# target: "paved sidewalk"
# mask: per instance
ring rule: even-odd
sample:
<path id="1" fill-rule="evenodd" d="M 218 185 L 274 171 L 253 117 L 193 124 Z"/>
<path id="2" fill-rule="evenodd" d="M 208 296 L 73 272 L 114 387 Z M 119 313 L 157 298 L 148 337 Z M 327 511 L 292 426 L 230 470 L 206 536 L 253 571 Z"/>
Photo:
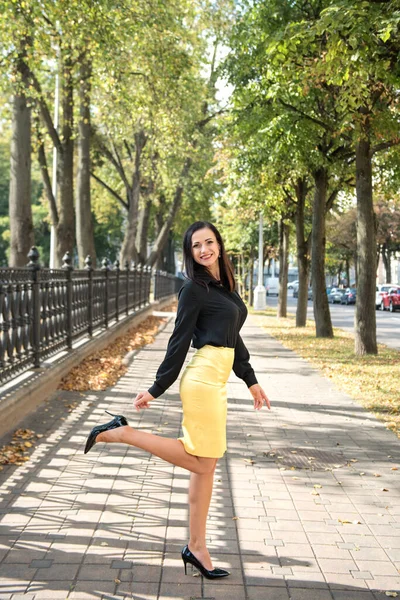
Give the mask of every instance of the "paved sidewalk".
<path id="1" fill-rule="evenodd" d="M 77 394 L 60 391 L 22 424 L 42 434 L 29 462 L 19 467 L 6 467 L 0 474 L 0 599 L 149 600 L 173 599 L 260 600 L 368 600 L 387 597 L 386 592 L 400 592 L 400 440 L 297 356 L 264 333 L 253 316 L 245 327 L 244 337 L 252 356 L 252 363 L 273 404 L 273 411 L 254 412 L 246 386 L 232 375 L 229 386 L 228 454 L 219 462 L 208 528 L 209 546 L 216 565 L 231 569 L 232 576 L 216 584 L 194 576 L 185 576 L 179 552 L 187 539 L 187 473 L 135 449 L 119 445 L 99 445 L 85 457 L 82 448 L 91 427 L 107 419 L 103 409 L 125 414 L 134 426 L 176 438 L 179 434 L 180 412 L 177 382 L 151 409 L 138 414 L 131 408 L 135 391 L 149 386 L 163 357 L 173 321 L 158 335 L 155 343 L 139 351 L 126 374 L 114 388 L 106 393 Z"/>

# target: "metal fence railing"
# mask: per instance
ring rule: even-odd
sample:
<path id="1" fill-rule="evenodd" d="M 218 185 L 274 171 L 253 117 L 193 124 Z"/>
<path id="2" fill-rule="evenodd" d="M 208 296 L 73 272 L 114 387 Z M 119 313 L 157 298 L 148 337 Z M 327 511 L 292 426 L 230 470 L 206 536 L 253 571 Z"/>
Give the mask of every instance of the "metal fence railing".
<path id="1" fill-rule="evenodd" d="M 111 321 L 118 321 L 148 305 L 152 294 L 156 301 L 177 293 L 183 281 L 166 272 L 153 271 L 150 267 L 126 263 L 122 270 L 117 260 L 111 268 L 108 259 L 103 259 L 101 269 L 93 269 L 90 257 L 86 258 L 86 268 L 76 271 L 72 266 L 69 254 L 65 255 L 62 269 L 40 268 L 38 251 L 33 247 L 28 256 L 30 260 L 26 268 L 13 269 L 9 268 L 0 269 L 0 384 L 10 380 L 29 368 L 41 366 L 43 359 L 63 349 L 71 349 L 74 340 L 84 335 L 92 336 L 96 330 L 108 327 Z"/>

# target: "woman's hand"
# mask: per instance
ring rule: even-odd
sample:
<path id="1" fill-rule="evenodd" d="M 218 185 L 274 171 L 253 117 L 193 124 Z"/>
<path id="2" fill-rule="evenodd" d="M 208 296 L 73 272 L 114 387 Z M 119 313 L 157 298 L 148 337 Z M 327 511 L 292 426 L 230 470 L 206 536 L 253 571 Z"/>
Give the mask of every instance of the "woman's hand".
<path id="1" fill-rule="evenodd" d="M 254 409 L 259 410 L 263 407 L 264 401 L 268 409 L 271 409 L 270 402 L 266 394 L 262 388 L 259 384 L 255 384 L 248 388 L 253 397 L 254 401 Z"/>
<path id="2" fill-rule="evenodd" d="M 134 407 L 135 407 L 137 411 L 144 409 L 149 408 L 149 403 L 155 398 L 147 391 L 143 392 L 139 392 L 136 397 L 134 401 Z"/>

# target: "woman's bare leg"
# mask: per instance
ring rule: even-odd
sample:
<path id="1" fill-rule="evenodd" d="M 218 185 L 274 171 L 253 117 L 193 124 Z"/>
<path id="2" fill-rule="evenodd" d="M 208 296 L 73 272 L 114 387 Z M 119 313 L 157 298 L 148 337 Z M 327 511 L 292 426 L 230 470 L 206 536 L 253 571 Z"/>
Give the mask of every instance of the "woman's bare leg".
<path id="1" fill-rule="evenodd" d="M 153 454 L 174 465 L 187 469 L 193 473 L 200 474 L 210 473 L 214 471 L 215 467 L 215 459 L 211 458 L 198 457 L 187 453 L 182 443 L 176 439 L 162 437 L 154 434 L 138 431 L 129 426 L 124 426 L 98 434 L 95 442 L 106 442 L 111 443 L 115 442 L 128 444 L 140 448 Z"/>
<path id="2" fill-rule="evenodd" d="M 206 524 L 213 488 L 214 471 L 217 463 L 217 459 L 210 459 L 214 461 L 214 468 L 212 472 L 203 474 L 191 473 L 190 479 L 189 494 L 190 517 L 189 524 L 190 532 L 189 549 L 203 565 L 207 570 L 213 570 L 212 562 L 206 546 Z"/>

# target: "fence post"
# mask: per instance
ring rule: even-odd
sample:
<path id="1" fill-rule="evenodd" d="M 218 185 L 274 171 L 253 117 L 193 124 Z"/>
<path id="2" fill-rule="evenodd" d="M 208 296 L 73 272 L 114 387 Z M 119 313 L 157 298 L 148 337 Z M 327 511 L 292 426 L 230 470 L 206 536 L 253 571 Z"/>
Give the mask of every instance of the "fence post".
<path id="1" fill-rule="evenodd" d="M 126 300 L 126 308 L 125 306 L 126 315 L 130 314 L 129 313 L 129 262 L 127 259 L 125 262 L 126 282 L 126 290 L 125 294 Z"/>
<path id="2" fill-rule="evenodd" d="M 85 260 L 85 268 L 88 274 L 88 317 L 87 315 L 88 321 L 88 333 L 92 338 L 93 332 L 93 273 L 92 260 L 89 254 Z"/>
<path id="3" fill-rule="evenodd" d="M 154 299 L 155 301 L 158 300 L 158 271 L 156 268 L 154 275 Z"/>
<path id="4" fill-rule="evenodd" d="M 142 304 L 142 280 L 143 268 L 141 263 L 140 262 L 137 266 L 138 282 L 138 309 L 140 309 Z"/>
<path id="5" fill-rule="evenodd" d="M 116 272 L 116 282 L 115 295 L 116 293 L 115 300 L 115 319 L 118 323 L 119 319 L 119 289 L 120 263 L 118 259 L 114 262 L 114 268 Z"/>
<path id="6" fill-rule="evenodd" d="M 133 274 L 133 284 L 132 297 L 133 299 L 132 306 L 134 313 L 136 309 L 136 300 L 137 280 L 137 276 L 136 265 L 134 261 L 132 259 L 131 264 L 131 266 Z"/>
<path id="7" fill-rule="evenodd" d="M 36 247 L 33 246 L 28 253 L 29 262 L 27 266 L 32 271 L 32 329 L 31 340 L 33 355 L 33 363 L 35 368 L 40 367 L 40 310 L 40 274 L 39 253 Z"/>
<path id="8" fill-rule="evenodd" d="M 109 262 L 107 258 L 103 258 L 102 265 L 101 269 L 103 272 L 105 280 L 104 281 L 104 304 L 103 309 L 104 319 L 104 323 L 106 330 L 108 327 L 108 316 L 109 284 L 109 280 L 108 276 L 109 268 Z"/>
<path id="9" fill-rule="evenodd" d="M 73 296 L 72 281 L 72 269 L 73 271 L 72 259 L 68 250 L 63 257 L 63 263 L 62 267 L 66 272 L 67 277 L 66 280 L 66 334 L 67 348 L 70 349 L 72 348 L 72 300 Z"/>
<path id="10" fill-rule="evenodd" d="M 147 306 L 150 302 L 151 281 L 152 273 L 152 268 L 149 264 L 147 267 L 147 276 L 146 295 L 146 304 Z"/>

